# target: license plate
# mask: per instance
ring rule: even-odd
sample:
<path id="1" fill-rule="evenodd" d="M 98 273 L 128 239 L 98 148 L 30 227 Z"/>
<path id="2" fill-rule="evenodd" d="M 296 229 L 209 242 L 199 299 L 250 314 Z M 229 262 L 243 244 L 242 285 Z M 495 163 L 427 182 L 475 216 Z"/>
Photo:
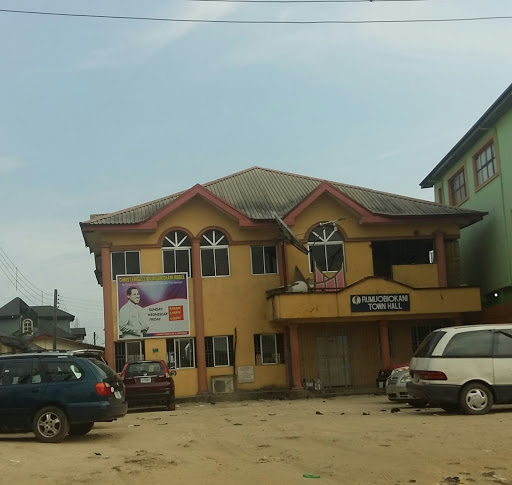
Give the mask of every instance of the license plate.
<path id="1" fill-rule="evenodd" d="M 151 383 L 151 377 L 141 377 L 140 380 L 141 383 Z"/>
<path id="2" fill-rule="evenodd" d="M 120 392 L 121 391 L 115 391 L 114 394 L 115 398 L 120 399 L 122 396 Z"/>

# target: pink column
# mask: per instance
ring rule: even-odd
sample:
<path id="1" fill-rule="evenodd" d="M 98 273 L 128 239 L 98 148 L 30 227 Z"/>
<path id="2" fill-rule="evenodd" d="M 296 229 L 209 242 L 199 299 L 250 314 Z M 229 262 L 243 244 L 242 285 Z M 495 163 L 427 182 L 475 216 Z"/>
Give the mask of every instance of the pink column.
<path id="1" fill-rule="evenodd" d="M 192 239 L 192 270 L 193 292 L 194 321 L 196 340 L 197 373 L 198 385 L 198 393 L 208 393 L 208 388 L 206 366 L 205 343 L 204 318 L 203 307 L 202 282 L 201 274 L 200 253 L 200 239 Z"/>
<path id="2" fill-rule="evenodd" d="M 439 287 L 447 287 L 447 281 L 446 258 L 446 254 L 444 240 L 444 234 L 440 232 L 435 232 L 434 244 L 435 256 L 436 260 L 438 276 L 438 283 Z"/>
<path id="3" fill-rule="evenodd" d="M 380 347 L 383 367 L 387 367 L 391 364 L 390 351 L 389 345 L 388 330 L 388 321 L 380 321 L 378 325 L 380 334 Z"/>
<path id="4" fill-rule="evenodd" d="M 289 327 L 291 361 L 293 381 L 292 384 L 292 389 L 302 389 L 302 380 L 301 376 L 300 355 L 299 345 L 298 328 L 298 324 L 291 324 Z"/>
<path id="5" fill-rule="evenodd" d="M 115 326 L 113 316 L 112 287 L 112 278 L 110 256 L 110 249 L 109 245 L 103 245 L 101 248 L 101 260 L 102 282 L 103 295 L 104 317 L 105 349 L 105 359 L 112 368 L 115 368 L 114 332 Z"/>

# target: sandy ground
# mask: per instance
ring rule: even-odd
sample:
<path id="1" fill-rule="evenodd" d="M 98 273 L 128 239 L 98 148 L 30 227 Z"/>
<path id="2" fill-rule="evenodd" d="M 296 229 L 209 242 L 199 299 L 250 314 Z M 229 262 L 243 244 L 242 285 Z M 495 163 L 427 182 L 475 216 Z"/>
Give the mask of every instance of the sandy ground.
<path id="1" fill-rule="evenodd" d="M 184 403 L 174 412 L 155 410 L 129 413 L 124 419 L 111 423 L 100 423 L 85 437 L 69 437 L 60 444 L 41 444 L 31 435 L 0 435 L 0 483 L 9 485 L 46 484 L 197 484 L 348 484 L 441 484 L 450 483 L 473 484 L 512 483 L 512 406 L 500 406 L 485 416 L 465 416 L 448 414 L 439 409 L 418 409 L 389 403 L 384 396 L 368 395 L 294 401 L 256 401 L 210 404 Z M 309 473 L 321 478 L 304 478 Z"/>

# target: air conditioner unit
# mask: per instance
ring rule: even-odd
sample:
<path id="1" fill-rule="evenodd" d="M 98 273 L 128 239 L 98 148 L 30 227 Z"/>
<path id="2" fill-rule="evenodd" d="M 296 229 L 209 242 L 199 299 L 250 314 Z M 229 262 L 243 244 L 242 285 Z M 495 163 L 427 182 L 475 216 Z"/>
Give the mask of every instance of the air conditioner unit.
<path id="1" fill-rule="evenodd" d="M 213 393 L 230 393 L 234 392 L 234 380 L 232 375 L 230 376 L 216 376 L 211 378 L 212 388 Z"/>

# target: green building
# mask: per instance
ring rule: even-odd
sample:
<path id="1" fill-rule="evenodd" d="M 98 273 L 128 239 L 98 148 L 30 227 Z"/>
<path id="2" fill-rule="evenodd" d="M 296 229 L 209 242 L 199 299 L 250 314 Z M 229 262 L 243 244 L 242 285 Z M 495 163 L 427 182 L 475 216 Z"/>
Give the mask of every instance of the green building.
<path id="1" fill-rule="evenodd" d="M 462 279 L 464 283 L 481 287 L 483 312 L 480 316 L 481 321 L 496 322 L 512 322 L 512 83 L 435 167 L 419 185 L 423 188 L 434 187 L 436 202 L 468 209 L 483 211 L 488 213 L 480 223 L 469 226 L 462 230 L 459 242 Z"/>

